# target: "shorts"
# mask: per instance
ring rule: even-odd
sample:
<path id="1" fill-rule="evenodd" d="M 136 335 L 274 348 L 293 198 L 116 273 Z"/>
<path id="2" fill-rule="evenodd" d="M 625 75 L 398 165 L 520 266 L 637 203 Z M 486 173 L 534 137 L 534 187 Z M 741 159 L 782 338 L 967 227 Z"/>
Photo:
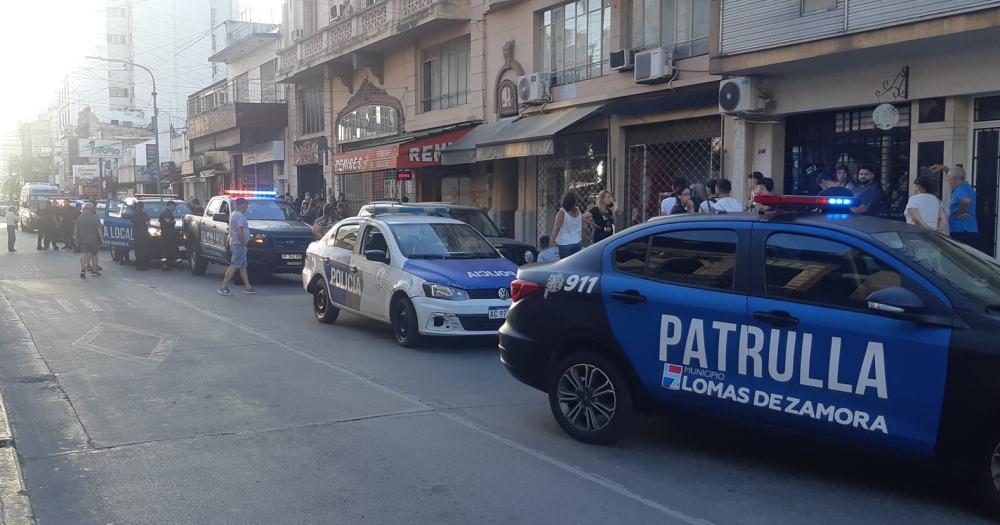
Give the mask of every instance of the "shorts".
<path id="1" fill-rule="evenodd" d="M 244 245 L 230 245 L 231 253 L 231 258 L 230 267 L 235 268 L 245 268 L 248 266 L 247 255 L 247 247 Z"/>
<path id="2" fill-rule="evenodd" d="M 81 253 L 87 254 L 94 255 L 98 254 L 99 250 L 99 245 L 95 243 L 87 243 L 81 242 L 79 245 L 79 249 Z"/>

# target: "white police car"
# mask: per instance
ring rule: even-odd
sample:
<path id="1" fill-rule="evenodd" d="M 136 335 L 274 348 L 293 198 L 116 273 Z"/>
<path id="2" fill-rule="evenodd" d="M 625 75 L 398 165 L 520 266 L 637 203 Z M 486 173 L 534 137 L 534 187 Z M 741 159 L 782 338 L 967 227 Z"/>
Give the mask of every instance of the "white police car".
<path id="1" fill-rule="evenodd" d="M 475 229 L 458 220 L 429 215 L 422 209 L 409 213 L 406 208 L 396 206 L 389 209 L 374 209 L 372 216 L 345 219 L 336 225 L 320 240 L 312 243 L 308 248 L 302 276 L 304 289 L 312 294 L 315 316 L 322 323 L 333 323 L 342 310 L 391 323 L 398 343 L 407 347 L 416 345 L 424 335 L 456 336 L 469 335 L 495 335 L 506 317 L 510 302 L 510 284 L 516 274 L 517 265 L 505 258 Z"/>
<path id="2" fill-rule="evenodd" d="M 960 462 L 974 467 L 972 477 L 997 516 L 1000 511 L 1000 263 L 937 233 L 896 221 L 838 213 L 808 213 L 804 209 L 850 207 L 852 198 L 761 197 L 758 203 L 777 208 L 764 214 L 680 215 L 637 225 L 554 264 L 521 267 L 511 289 L 514 302 L 499 335 L 501 361 L 517 379 L 548 393 L 550 409 L 560 426 L 574 438 L 590 443 L 609 443 L 625 436 L 637 410 L 652 412 L 669 407 L 721 415 L 840 441 Z"/>

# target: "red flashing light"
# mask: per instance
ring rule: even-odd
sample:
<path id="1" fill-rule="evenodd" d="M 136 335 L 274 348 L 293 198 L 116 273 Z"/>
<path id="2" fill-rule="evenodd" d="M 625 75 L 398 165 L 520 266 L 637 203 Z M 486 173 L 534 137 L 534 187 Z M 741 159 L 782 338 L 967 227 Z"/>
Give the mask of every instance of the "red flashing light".
<path id="1" fill-rule="evenodd" d="M 752 201 L 765 206 L 786 207 L 839 207 L 846 208 L 854 205 L 856 200 L 852 197 L 828 196 L 807 196 L 785 195 L 755 195 Z"/>
<path id="2" fill-rule="evenodd" d="M 542 287 L 540 284 L 532 281 L 522 280 L 518 279 L 513 281 L 511 284 L 511 293 L 512 301 L 516 302 L 525 297 L 535 292 L 539 291 Z"/>

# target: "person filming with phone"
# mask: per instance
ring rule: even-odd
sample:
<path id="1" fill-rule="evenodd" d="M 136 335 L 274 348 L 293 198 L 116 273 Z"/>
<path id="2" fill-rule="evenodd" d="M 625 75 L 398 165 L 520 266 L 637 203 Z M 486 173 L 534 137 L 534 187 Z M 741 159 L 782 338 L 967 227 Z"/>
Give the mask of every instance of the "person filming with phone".
<path id="1" fill-rule="evenodd" d="M 593 225 L 592 244 L 600 241 L 614 234 L 615 232 L 613 209 L 615 205 L 615 199 L 609 190 L 603 190 L 598 194 L 595 206 L 588 212 Z"/>

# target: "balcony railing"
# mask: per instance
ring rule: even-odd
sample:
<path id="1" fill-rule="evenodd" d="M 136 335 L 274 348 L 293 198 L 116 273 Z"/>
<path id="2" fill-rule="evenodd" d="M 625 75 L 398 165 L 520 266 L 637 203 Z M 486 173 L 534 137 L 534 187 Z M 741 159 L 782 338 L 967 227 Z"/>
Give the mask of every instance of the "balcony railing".
<path id="1" fill-rule="evenodd" d="M 225 21 L 226 35 L 226 47 L 230 47 L 256 34 L 263 34 L 274 33 L 278 31 L 280 27 L 278 24 L 274 24 L 240 21 Z"/>
<path id="2" fill-rule="evenodd" d="M 436 20 L 469 20 L 468 0 L 385 0 L 371 5 L 346 18 L 334 22 L 315 34 L 295 43 L 290 47 L 279 52 L 278 78 L 284 79 L 313 66 L 345 55 Z"/>
<path id="3" fill-rule="evenodd" d="M 288 86 L 283 84 L 272 81 L 268 82 L 257 79 L 243 81 L 242 79 L 237 78 L 188 96 L 188 116 L 190 117 L 209 112 L 234 102 L 249 103 L 283 103 L 287 101 Z"/>

